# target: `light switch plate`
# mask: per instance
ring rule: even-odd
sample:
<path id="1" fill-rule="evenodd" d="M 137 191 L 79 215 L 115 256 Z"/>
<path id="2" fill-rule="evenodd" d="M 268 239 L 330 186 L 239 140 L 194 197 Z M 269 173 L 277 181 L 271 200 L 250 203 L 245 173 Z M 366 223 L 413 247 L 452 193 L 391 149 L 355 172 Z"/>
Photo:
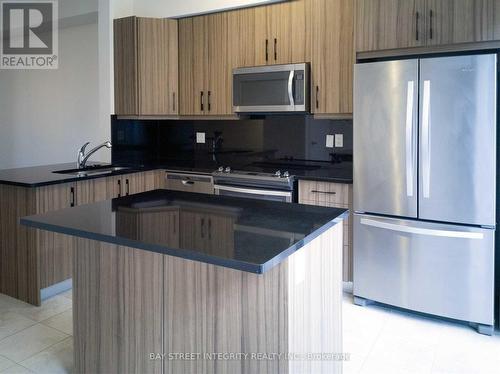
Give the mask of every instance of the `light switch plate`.
<path id="1" fill-rule="evenodd" d="M 343 146 L 343 134 L 335 134 L 335 147 L 338 148 L 342 148 Z"/>
<path id="2" fill-rule="evenodd" d="M 326 135 L 326 147 L 329 148 L 333 148 L 334 146 L 334 135 Z"/>
<path id="3" fill-rule="evenodd" d="M 205 133 L 203 132 L 197 132 L 196 135 L 196 142 L 199 144 L 204 144 L 205 142 Z"/>

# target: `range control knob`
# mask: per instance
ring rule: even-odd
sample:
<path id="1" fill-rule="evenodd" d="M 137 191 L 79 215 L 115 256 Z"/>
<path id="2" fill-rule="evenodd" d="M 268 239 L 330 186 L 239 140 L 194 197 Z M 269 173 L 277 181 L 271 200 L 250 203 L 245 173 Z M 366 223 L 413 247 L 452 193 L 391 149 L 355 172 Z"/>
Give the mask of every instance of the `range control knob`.
<path id="1" fill-rule="evenodd" d="M 231 172 L 231 168 L 230 167 L 226 167 L 224 171 L 226 172 L 224 173 L 230 173 Z"/>
<path id="2" fill-rule="evenodd" d="M 283 173 L 283 177 L 288 178 L 289 177 L 289 173 L 290 172 L 286 171 Z"/>
<path id="3" fill-rule="evenodd" d="M 281 171 L 279 170 L 275 172 L 275 176 L 277 177 L 281 177 Z"/>
<path id="4" fill-rule="evenodd" d="M 222 166 L 221 165 L 218 169 L 218 172 L 223 172 L 224 171 L 224 167 Z"/>

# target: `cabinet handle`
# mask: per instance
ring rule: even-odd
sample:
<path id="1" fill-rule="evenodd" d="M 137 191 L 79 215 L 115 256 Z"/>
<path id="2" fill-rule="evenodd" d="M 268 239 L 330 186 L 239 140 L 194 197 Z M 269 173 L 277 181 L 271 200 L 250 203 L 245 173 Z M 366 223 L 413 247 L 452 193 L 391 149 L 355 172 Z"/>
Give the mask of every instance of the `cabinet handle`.
<path id="1" fill-rule="evenodd" d="M 176 226 L 177 224 L 177 217 L 175 214 L 173 217 L 173 234 L 176 234 L 177 230 Z"/>
<path id="2" fill-rule="evenodd" d="M 205 221 L 203 217 L 201 220 L 201 237 L 204 238 L 205 236 L 204 231 Z"/>
<path id="3" fill-rule="evenodd" d="M 118 197 L 121 197 L 122 192 L 121 187 L 121 180 L 119 180 L 117 181 L 118 187 Z"/>
<path id="4" fill-rule="evenodd" d="M 208 99 L 207 97 L 208 103 L 208 110 L 210 113 L 211 109 L 211 91 L 208 91 L 208 95 L 207 93 Z"/>
<path id="5" fill-rule="evenodd" d="M 173 112 L 177 111 L 176 110 L 176 94 L 174 91 L 173 93 L 172 97 L 173 95 L 172 104 Z"/>
<path id="6" fill-rule="evenodd" d="M 416 25 L 416 41 L 419 41 L 419 19 L 420 15 L 418 11 L 417 11 L 415 15 Z"/>
<path id="7" fill-rule="evenodd" d="M 200 93 L 200 100 L 201 104 L 200 109 L 203 113 L 204 109 L 204 93 L 202 90 Z"/>
<path id="8" fill-rule="evenodd" d="M 266 39 L 265 42 L 265 58 L 266 62 L 268 61 L 269 57 L 268 51 L 269 43 L 268 39 Z"/>
<path id="9" fill-rule="evenodd" d="M 274 38 L 274 59 L 276 62 L 277 58 L 277 38 Z"/>
<path id="10" fill-rule="evenodd" d="M 212 237 L 211 233 L 211 229 L 212 223 L 211 225 L 211 220 L 209 217 L 208 224 L 208 231 L 209 239 L 213 238 Z"/>
<path id="11" fill-rule="evenodd" d="M 126 195 L 128 196 L 130 193 L 129 179 L 126 179 Z"/>
<path id="12" fill-rule="evenodd" d="M 72 187 L 70 189 L 70 207 L 75 207 L 75 189 L 76 188 Z"/>
<path id="13" fill-rule="evenodd" d="M 194 182 L 189 180 L 182 180 L 181 183 L 186 186 L 190 185 L 194 185 Z"/>
<path id="14" fill-rule="evenodd" d="M 433 10 L 431 9 L 429 13 L 430 17 L 430 25 L 429 36 L 432 41 L 433 37 Z"/>
<path id="15" fill-rule="evenodd" d="M 325 194 L 332 195 L 336 195 L 336 192 L 323 191 L 315 190 L 311 190 L 311 193 Z"/>
<path id="16" fill-rule="evenodd" d="M 316 86 L 316 109 L 319 109 L 319 86 Z"/>

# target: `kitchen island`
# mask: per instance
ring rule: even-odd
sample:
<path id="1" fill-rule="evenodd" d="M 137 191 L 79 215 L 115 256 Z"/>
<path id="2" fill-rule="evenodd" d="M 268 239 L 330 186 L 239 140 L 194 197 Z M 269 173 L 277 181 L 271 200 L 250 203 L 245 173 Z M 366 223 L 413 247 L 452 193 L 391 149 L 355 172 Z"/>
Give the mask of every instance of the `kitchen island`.
<path id="1" fill-rule="evenodd" d="M 342 222 L 348 210 L 160 190 L 23 218 L 22 225 L 77 237 L 73 260 L 73 293 L 75 372 L 98 373 L 340 373 L 342 369 Z"/>

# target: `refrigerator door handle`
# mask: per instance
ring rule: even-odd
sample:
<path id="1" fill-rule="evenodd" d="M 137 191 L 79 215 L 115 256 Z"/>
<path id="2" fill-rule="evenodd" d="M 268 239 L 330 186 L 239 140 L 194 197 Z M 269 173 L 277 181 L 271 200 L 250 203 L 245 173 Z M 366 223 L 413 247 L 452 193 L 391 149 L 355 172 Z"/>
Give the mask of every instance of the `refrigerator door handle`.
<path id="1" fill-rule="evenodd" d="M 406 124 L 406 174 L 407 196 L 412 198 L 413 194 L 413 186 L 414 182 L 413 178 L 414 174 L 414 148 L 413 125 L 414 97 L 414 81 L 408 81 L 407 90 L 407 101 Z"/>
<path id="2" fill-rule="evenodd" d="M 471 239 L 484 239 L 484 234 L 480 232 L 455 231 L 445 230 L 440 230 L 423 228 L 401 225 L 366 218 L 362 218 L 360 221 L 362 225 L 368 226 L 394 231 L 405 233 L 429 236 L 442 237 L 454 238 Z"/>
<path id="3" fill-rule="evenodd" d="M 430 106 L 431 84 L 430 80 L 424 80 L 423 97 L 423 106 L 422 115 L 423 119 L 422 130 L 422 156 L 423 190 L 423 198 L 430 198 L 430 176 L 431 154 L 431 134 L 430 111 Z"/>

